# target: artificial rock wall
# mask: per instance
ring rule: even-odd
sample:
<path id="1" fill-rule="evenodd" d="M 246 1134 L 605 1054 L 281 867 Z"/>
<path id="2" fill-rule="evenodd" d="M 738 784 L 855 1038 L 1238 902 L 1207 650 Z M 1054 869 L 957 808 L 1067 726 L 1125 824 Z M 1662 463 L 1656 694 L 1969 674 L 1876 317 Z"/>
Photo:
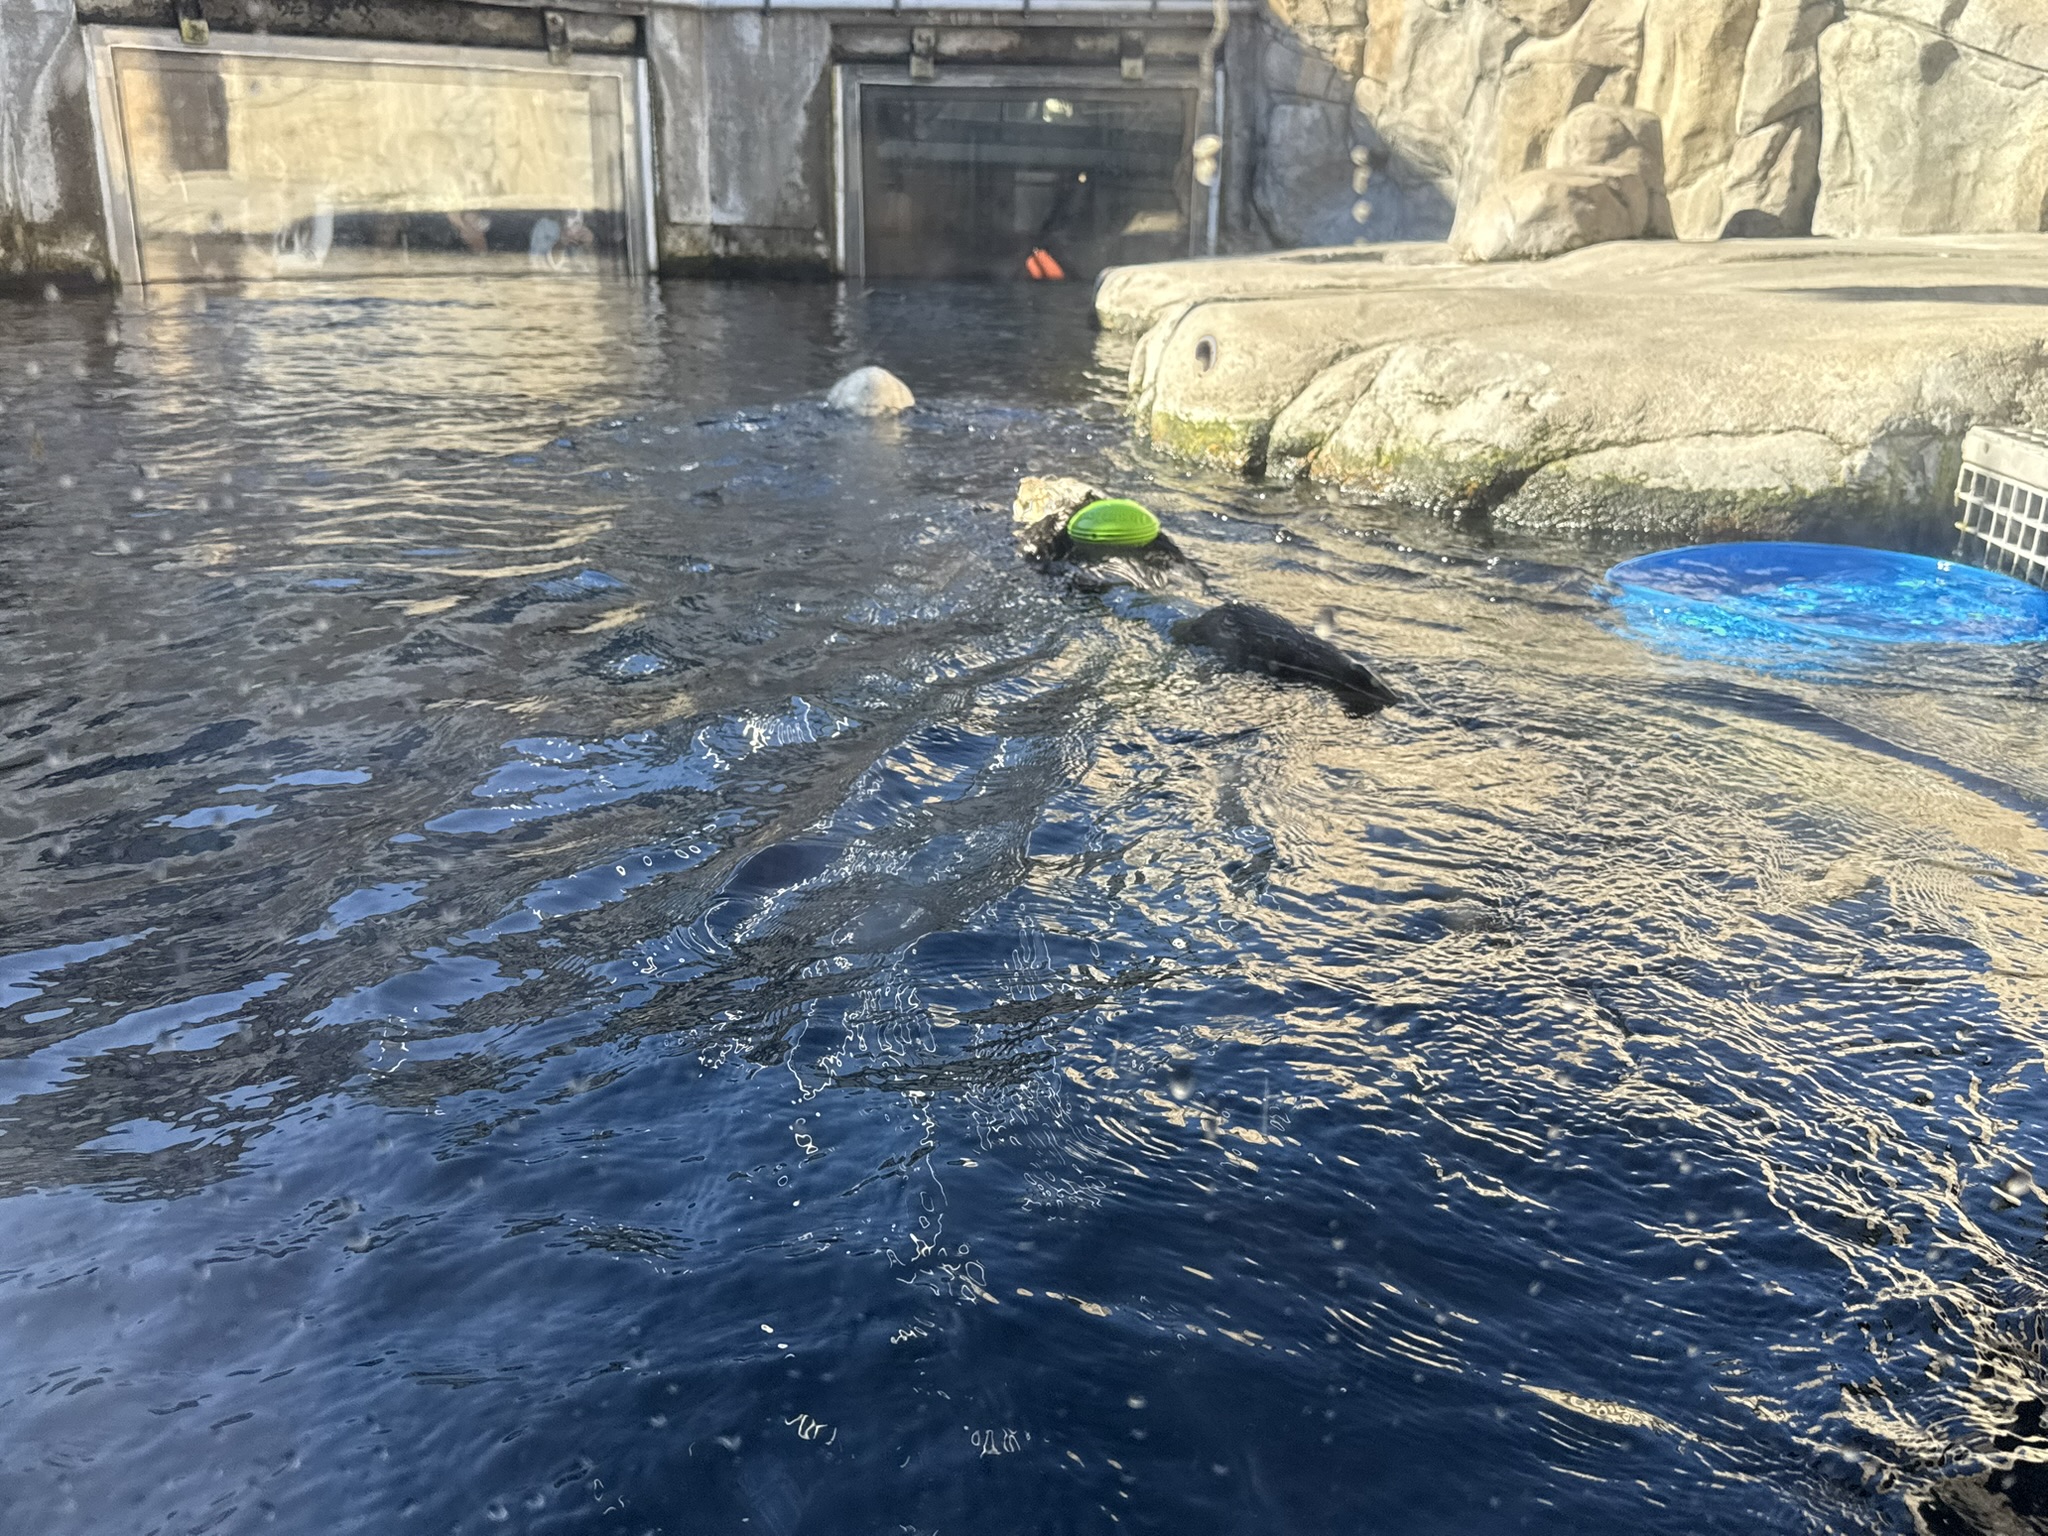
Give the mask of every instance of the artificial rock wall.
<path id="1" fill-rule="evenodd" d="M 1640 109 L 1659 119 L 1670 220 L 1679 238 L 1815 233 L 1838 236 L 2038 230 L 2048 226 L 2048 0 L 1269 0 L 1265 109 L 1255 209 L 1274 242 L 1447 238 L 1507 184 L 1554 163 L 1553 143 L 1569 114 L 1587 104 Z M 1328 107 L 1348 85 L 1350 113 Z"/>
<path id="2" fill-rule="evenodd" d="M 1821 34 L 1818 51 L 1823 111 L 1823 146 L 1815 232 L 1823 235 L 2048 230 L 2048 3 L 2039 0 L 1849 0 L 1845 20 Z"/>

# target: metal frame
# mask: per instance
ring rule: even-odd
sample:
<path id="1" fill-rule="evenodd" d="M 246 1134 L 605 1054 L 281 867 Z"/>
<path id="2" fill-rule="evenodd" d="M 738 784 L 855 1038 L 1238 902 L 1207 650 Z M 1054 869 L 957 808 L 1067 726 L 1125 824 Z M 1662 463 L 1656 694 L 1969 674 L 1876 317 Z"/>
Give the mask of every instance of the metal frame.
<path id="1" fill-rule="evenodd" d="M 1142 80 L 1125 80 L 1115 68 L 1004 66 L 941 68 L 934 78 L 911 78 L 902 64 L 842 64 L 834 66 L 832 83 L 834 171 L 835 261 L 838 274 L 851 281 L 865 280 L 863 172 L 860 140 L 861 92 L 867 86 L 929 90 L 990 89 L 1130 93 L 1176 91 L 1190 93 L 1188 113 L 1191 120 L 1200 75 L 1196 69 L 1150 67 Z M 1191 228 L 1197 220 L 1192 199 L 1188 210 Z M 1194 129 L 1184 130 L 1184 142 Z"/>
<path id="2" fill-rule="evenodd" d="M 632 275 L 648 275 L 657 265 L 650 99 L 645 59 L 607 54 L 574 55 L 566 64 L 553 64 L 544 52 L 457 46 L 215 33 L 207 46 L 195 49 L 183 43 L 175 30 L 95 25 L 83 27 L 89 58 L 87 83 L 110 254 L 123 284 L 143 285 L 133 186 L 129 171 L 114 51 L 127 48 L 187 54 L 192 53 L 526 73 L 607 77 L 619 82 L 623 133 L 621 168 L 627 183 L 627 269 Z"/>
<path id="3" fill-rule="evenodd" d="M 1977 427 L 1966 435 L 1956 496 L 1958 541 L 1957 557 L 2019 578 L 2048 588 L 2048 434 L 2022 429 Z"/>
<path id="4" fill-rule="evenodd" d="M 913 17 L 921 23 L 950 27 L 977 24 L 977 17 L 1002 16 L 1005 25 L 1018 16 L 1057 22 L 1069 17 L 1118 17 L 1133 24 L 1183 17 L 1207 19 L 1213 13 L 1213 0 L 1086 0 L 655 0 L 654 9 L 774 11 L 778 12 L 865 13 L 860 19 L 896 21 Z M 1258 7 L 1246 0 L 1230 0 L 1234 10 L 1250 16 Z M 546 0 L 513 0 L 517 3 L 541 4 Z"/>

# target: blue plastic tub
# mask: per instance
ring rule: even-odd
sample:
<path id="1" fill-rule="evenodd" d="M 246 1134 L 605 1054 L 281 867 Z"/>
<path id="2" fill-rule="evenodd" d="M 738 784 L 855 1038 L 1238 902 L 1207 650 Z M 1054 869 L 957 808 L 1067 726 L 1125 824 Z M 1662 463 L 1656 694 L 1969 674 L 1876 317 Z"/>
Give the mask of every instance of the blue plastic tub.
<path id="1" fill-rule="evenodd" d="M 1657 637 L 1795 649 L 1901 643 L 1993 645 L 2048 643 L 2048 593 L 2008 576 L 1945 560 L 1851 546 L 1787 542 L 1747 542 L 1667 550 L 1624 562 L 1608 571 L 1617 607 L 1631 626 Z"/>

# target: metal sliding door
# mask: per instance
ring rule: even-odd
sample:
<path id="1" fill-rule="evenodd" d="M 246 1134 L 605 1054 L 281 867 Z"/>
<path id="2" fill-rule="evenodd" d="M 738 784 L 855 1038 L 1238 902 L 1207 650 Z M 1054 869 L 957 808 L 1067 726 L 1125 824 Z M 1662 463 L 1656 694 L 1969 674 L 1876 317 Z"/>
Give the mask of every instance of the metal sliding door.
<path id="1" fill-rule="evenodd" d="M 1025 279 L 1047 269 L 1085 280 L 1107 266 L 1182 256 L 1188 247 L 1192 183 L 1187 160 L 1196 94 L 1186 73 L 1158 69 L 1141 83 L 1120 82 L 1107 72 L 1000 67 L 950 71 L 934 81 L 908 81 L 899 70 L 839 65 L 836 75 L 839 265 L 851 277 Z"/>

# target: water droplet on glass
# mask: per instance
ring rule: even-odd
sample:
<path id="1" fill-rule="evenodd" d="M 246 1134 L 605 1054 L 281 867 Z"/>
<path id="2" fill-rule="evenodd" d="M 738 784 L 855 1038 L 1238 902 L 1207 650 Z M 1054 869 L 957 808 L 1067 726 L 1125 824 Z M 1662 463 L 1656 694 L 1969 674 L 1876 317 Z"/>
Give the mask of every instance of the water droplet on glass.
<path id="1" fill-rule="evenodd" d="M 502 1523 L 509 1518 L 510 1511 L 502 1501 L 494 1500 L 485 1509 L 486 1518 L 495 1523 Z"/>
<path id="2" fill-rule="evenodd" d="M 1167 1084 L 1170 1095 L 1176 1102 L 1186 1102 L 1193 1096 L 1195 1083 L 1193 1062 L 1182 1060 L 1173 1062 L 1169 1067 L 1167 1075 Z"/>
<path id="3" fill-rule="evenodd" d="M 1143 1410 L 1147 1405 L 1147 1401 L 1143 1396 L 1133 1394 L 1127 1400 L 1127 1406 L 1133 1410 Z"/>

